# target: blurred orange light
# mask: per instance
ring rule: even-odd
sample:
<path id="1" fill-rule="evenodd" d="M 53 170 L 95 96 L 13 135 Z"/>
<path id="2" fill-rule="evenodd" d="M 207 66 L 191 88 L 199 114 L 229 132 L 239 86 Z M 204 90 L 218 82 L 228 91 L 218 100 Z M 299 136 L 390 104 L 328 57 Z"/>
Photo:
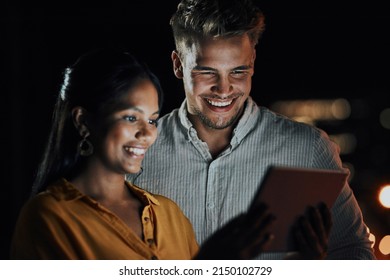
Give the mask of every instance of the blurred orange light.
<path id="1" fill-rule="evenodd" d="M 369 234 L 369 240 L 372 242 L 371 247 L 373 248 L 375 245 L 376 238 L 374 234 L 371 233 L 369 228 L 367 226 L 367 231 Z"/>
<path id="2" fill-rule="evenodd" d="M 323 120 L 331 121 L 344 120 L 350 116 L 351 110 L 349 102 L 346 99 L 340 98 L 338 99 L 327 99 L 323 100 L 319 99 L 295 100 L 287 101 L 278 101 L 270 105 L 271 109 L 279 113 L 283 114 L 300 122 L 308 123 L 313 125 L 316 121 Z"/>
<path id="3" fill-rule="evenodd" d="M 390 254 L 390 235 L 387 235 L 383 237 L 379 244 L 379 248 L 380 252 L 384 255 L 386 255 Z"/>
<path id="4" fill-rule="evenodd" d="M 380 202 L 384 207 L 389 208 L 390 208 L 390 185 L 385 185 L 387 186 L 383 186 L 380 191 L 379 194 L 378 198 Z"/>

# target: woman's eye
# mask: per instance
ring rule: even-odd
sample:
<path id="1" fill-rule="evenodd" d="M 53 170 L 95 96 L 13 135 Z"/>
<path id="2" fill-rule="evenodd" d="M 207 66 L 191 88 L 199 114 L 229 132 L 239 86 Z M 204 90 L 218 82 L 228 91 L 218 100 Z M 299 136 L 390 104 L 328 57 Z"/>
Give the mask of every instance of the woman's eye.
<path id="1" fill-rule="evenodd" d="M 135 116 L 126 116 L 123 118 L 127 121 L 131 122 L 135 122 L 137 120 Z"/>
<path id="2" fill-rule="evenodd" d="M 149 124 L 156 126 L 157 126 L 157 120 L 149 120 Z"/>

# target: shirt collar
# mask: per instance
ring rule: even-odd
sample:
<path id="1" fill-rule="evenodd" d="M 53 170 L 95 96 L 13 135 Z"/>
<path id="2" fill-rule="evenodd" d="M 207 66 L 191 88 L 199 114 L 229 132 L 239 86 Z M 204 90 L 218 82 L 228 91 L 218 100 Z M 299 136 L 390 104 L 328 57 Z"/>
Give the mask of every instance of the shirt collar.
<path id="1" fill-rule="evenodd" d="M 54 196 L 57 200 L 67 200 L 67 201 L 80 199 L 81 198 L 85 196 L 85 195 L 78 190 L 75 186 L 64 178 L 61 178 L 47 188 L 47 192 Z"/>
<path id="2" fill-rule="evenodd" d="M 61 200 L 65 200 L 69 201 L 83 198 L 87 198 L 92 199 L 81 192 L 71 183 L 64 178 L 61 178 L 55 183 L 50 186 L 47 191 L 48 192 L 53 195 L 56 199 Z M 156 205 L 160 205 L 158 199 L 148 192 L 134 185 L 129 182 L 125 181 L 126 186 L 138 197 L 145 203 L 150 204 L 152 203 Z"/>
<path id="3" fill-rule="evenodd" d="M 148 203 L 152 203 L 156 205 L 160 205 L 160 204 L 157 198 L 150 193 L 134 185 L 127 181 L 125 181 L 125 183 L 136 195 L 138 197 L 142 200 L 144 200 L 145 198 L 150 202 Z"/>
<path id="4" fill-rule="evenodd" d="M 241 142 L 251 130 L 253 130 L 256 125 L 258 124 L 260 111 L 257 104 L 253 101 L 253 99 L 249 96 L 246 101 L 244 111 L 237 125 L 233 131 L 232 144 L 237 144 Z"/>
<path id="5" fill-rule="evenodd" d="M 188 130 L 190 130 L 193 126 L 188 117 L 187 104 L 187 99 L 185 99 L 182 103 L 179 109 L 179 118 L 182 125 Z"/>
<path id="6" fill-rule="evenodd" d="M 240 143 L 250 131 L 254 128 L 258 121 L 259 117 L 260 111 L 257 105 L 249 95 L 244 106 L 245 106 L 243 114 L 233 132 L 233 136 L 231 142 L 232 145 Z M 195 130 L 193 126 L 188 117 L 187 104 L 187 98 L 182 103 L 179 109 L 179 118 L 181 123 L 187 131 L 190 138 Z"/>

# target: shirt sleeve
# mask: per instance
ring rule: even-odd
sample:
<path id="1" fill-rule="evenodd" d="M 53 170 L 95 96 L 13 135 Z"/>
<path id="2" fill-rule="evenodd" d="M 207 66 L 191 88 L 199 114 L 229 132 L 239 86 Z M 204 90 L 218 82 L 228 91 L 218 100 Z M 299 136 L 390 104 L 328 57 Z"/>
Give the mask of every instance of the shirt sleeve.
<path id="1" fill-rule="evenodd" d="M 333 223 L 329 239 L 328 259 L 376 259 L 371 245 L 371 241 L 369 241 L 367 227 L 364 222 L 361 210 L 350 186 L 346 183 L 331 210 Z M 317 168 L 336 169 L 343 169 L 341 160 L 339 156 L 339 147 L 329 139 L 328 135 L 324 132 L 320 131 L 316 142 L 313 160 L 313 166 Z"/>
<path id="2" fill-rule="evenodd" d="M 61 218 L 61 209 L 57 206 L 54 198 L 47 196 L 39 196 L 32 199 L 25 204 L 21 211 L 16 224 L 11 245 L 10 259 L 19 259 L 78 259 L 72 248 L 67 231 L 67 227 Z"/>

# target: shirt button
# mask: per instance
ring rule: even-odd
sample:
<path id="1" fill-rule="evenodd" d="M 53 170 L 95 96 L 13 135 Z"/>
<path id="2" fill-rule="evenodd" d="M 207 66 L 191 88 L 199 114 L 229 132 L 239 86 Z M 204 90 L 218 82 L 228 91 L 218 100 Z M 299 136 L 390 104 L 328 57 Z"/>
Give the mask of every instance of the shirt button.
<path id="1" fill-rule="evenodd" d="M 151 259 L 154 260 L 158 260 L 157 256 L 152 256 Z"/>
<path id="2" fill-rule="evenodd" d="M 210 203 L 212 202 L 206 204 L 207 208 L 214 208 L 214 203 Z"/>

